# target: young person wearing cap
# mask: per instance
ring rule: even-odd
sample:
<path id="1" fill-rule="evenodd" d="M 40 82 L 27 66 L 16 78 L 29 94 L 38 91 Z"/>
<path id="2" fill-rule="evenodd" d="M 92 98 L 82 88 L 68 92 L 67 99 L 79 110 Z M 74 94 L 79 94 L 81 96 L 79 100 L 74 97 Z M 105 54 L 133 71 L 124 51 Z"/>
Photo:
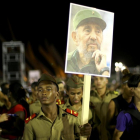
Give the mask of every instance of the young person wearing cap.
<path id="1" fill-rule="evenodd" d="M 108 82 L 108 79 L 105 77 L 100 77 L 97 76 L 93 77 L 95 88 L 97 90 L 91 91 L 90 98 L 91 103 L 94 107 L 95 111 L 101 122 L 100 126 L 98 126 L 99 136 L 100 136 L 100 140 L 108 140 L 108 135 L 109 133 L 106 128 L 107 111 L 109 102 L 110 102 L 110 100 L 118 96 L 119 94 L 118 92 L 114 91 L 112 91 L 108 90 L 107 86 Z"/>
<path id="2" fill-rule="evenodd" d="M 95 74 L 105 75 L 109 75 L 109 69 L 106 64 L 106 56 L 101 50 L 101 46 L 103 38 L 103 31 L 106 27 L 106 23 L 98 12 L 94 10 L 82 10 L 78 12 L 77 13 L 73 20 L 74 31 L 72 33 L 72 38 L 77 48 L 75 51 L 71 52 L 68 54 L 67 65 L 67 71 L 80 72 Z"/>
<path id="3" fill-rule="evenodd" d="M 65 101 L 66 101 L 68 97 L 66 93 L 65 92 L 65 86 L 62 79 L 58 77 L 54 78 L 56 79 L 57 84 L 59 88 L 59 95 L 58 100 L 59 98 L 61 102 L 65 103 Z"/>
<path id="4" fill-rule="evenodd" d="M 121 112 L 123 110 L 127 109 L 130 104 L 131 104 L 133 96 L 134 96 L 134 94 L 131 89 L 132 88 L 129 88 L 127 84 L 129 79 L 132 75 L 132 73 L 130 73 L 128 69 L 125 69 L 121 72 L 124 74 L 122 78 L 122 86 L 121 88 L 123 89 L 122 92 L 123 90 L 122 94 L 121 94 L 117 97 L 112 99 L 109 104 L 107 114 L 107 128 L 110 133 L 110 139 L 112 140 L 112 137 L 115 129 L 116 123 L 116 119 L 120 111 Z"/>
<path id="5" fill-rule="evenodd" d="M 75 140 L 74 135 L 89 136 L 91 132 L 91 128 L 90 124 L 87 124 L 83 125 L 83 128 L 85 129 L 80 129 L 80 133 L 78 127 L 78 119 L 75 115 L 72 110 L 69 113 L 69 109 L 64 110 L 57 105 L 56 104 L 56 97 L 57 99 L 59 93 L 59 89 L 55 79 L 51 76 L 47 74 L 42 74 L 41 78 L 38 81 L 38 99 L 39 99 L 42 106 L 40 112 L 37 116 L 34 114 L 29 118 L 26 121 L 23 138 L 25 140 L 33 140 L 35 139 L 40 140 L 44 139 L 49 140 L 58 140 L 62 139 L 67 140 Z"/>
<path id="6" fill-rule="evenodd" d="M 27 100 L 28 104 L 30 104 L 34 103 L 37 99 L 37 82 L 33 82 L 31 85 L 31 94 L 29 98 Z"/>
<path id="7" fill-rule="evenodd" d="M 69 98 L 67 100 L 65 104 L 61 105 L 60 106 L 64 109 L 68 108 L 73 110 L 77 112 L 78 114 L 78 118 L 80 123 L 81 123 L 82 107 L 82 103 L 83 87 L 83 81 L 77 76 L 75 75 L 71 77 L 67 80 L 66 85 L 67 93 Z M 98 130 L 93 128 L 95 128 L 100 124 L 100 120 L 99 119 L 95 113 L 94 109 L 93 108 L 89 108 L 89 122 L 91 125 L 93 129 L 92 133 L 94 133 L 94 139 L 96 140 L 98 137 L 97 131 L 95 130 Z"/>
<path id="8" fill-rule="evenodd" d="M 129 104 L 128 108 L 120 112 L 117 118 L 117 122 L 113 137 L 113 140 L 140 140 L 140 74 L 134 74 L 129 78 L 128 82 L 128 86 L 134 94 L 134 101 Z"/>

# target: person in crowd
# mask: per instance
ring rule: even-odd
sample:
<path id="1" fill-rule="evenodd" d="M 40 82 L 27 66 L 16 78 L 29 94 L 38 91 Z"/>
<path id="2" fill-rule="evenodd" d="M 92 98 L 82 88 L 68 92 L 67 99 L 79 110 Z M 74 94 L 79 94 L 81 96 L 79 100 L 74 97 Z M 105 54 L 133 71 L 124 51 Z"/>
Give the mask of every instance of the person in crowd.
<path id="1" fill-rule="evenodd" d="M 0 99 L 0 107 L 5 105 L 8 107 L 9 107 L 10 103 L 8 100 L 7 93 L 8 95 L 9 88 L 9 84 L 7 82 L 3 82 L 0 87 L 0 91 L 3 93 L 0 95 L 4 94 L 3 95 L 2 97 L 4 97 Z M 6 105 L 6 104 L 7 104 L 8 105 Z"/>
<path id="2" fill-rule="evenodd" d="M 108 81 L 109 80 L 105 77 L 101 77 L 95 76 L 93 77 L 94 83 L 96 90 L 92 91 L 91 90 L 90 99 L 91 103 L 95 110 L 95 111 L 101 122 L 102 123 L 98 126 L 99 136 L 100 140 L 108 140 L 108 133 L 109 133 L 106 128 L 107 111 L 109 102 L 110 102 L 110 100 L 118 96 L 119 94 L 118 92 L 114 91 L 109 91 L 107 87 Z"/>
<path id="3" fill-rule="evenodd" d="M 89 137 L 91 133 L 91 127 L 88 123 L 83 125 L 82 128 L 80 125 L 80 131 L 79 133 L 78 124 L 79 124 L 78 121 L 77 114 L 73 113 L 75 112 L 69 109 L 64 110 L 57 105 L 56 104 L 56 97 L 57 99 L 59 93 L 59 89 L 55 79 L 53 76 L 44 73 L 44 75 L 43 73 L 38 81 L 38 98 L 41 104 L 41 109 L 39 114 L 34 114 L 29 118 L 26 121 L 23 138 L 25 140 L 30 140 L 39 139 L 37 140 L 45 139 L 50 140 L 48 139 L 57 140 L 61 140 L 59 139 L 68 140 L 73 140 L 75 139 L 74 135 L 85 136 Z"/>
<path id="4" fill-rule="evenodd" d="M 25 91 L 20 83 L 14 82 L 10 84 L 8 96 L 10 103 L 11 101 L 11 106 L 8 110 L 6 107 L 1 108 L 0 110 L 0 114 L 1 114 L 5 113 L 9 115 L 8 120 L 8 121 L 0 123 L 0 128 L 1 132 L 0 137 L 7 139 L 13 140 L 19 138 L 21 138 L 23 136 L 24 126 L 24 122 L 28 115 L 27 112 L 27 110 L 23 107 L 24 103 L 25 103 L 23 99 L 25 98 Z M 23 105 L 21 105 L 22 103 Z"/>
<path id="5" fill-rule="evenodd" d="M 1 103 L 0 108 L 6 107 L 8 110 L 11 106 L 11 103 L 8 98 L 8 96 L 4 94 L 0 91 L 0 101 Z"/>
<path id="6" fill-rule="evenodd" d="M 68 97 L 65 91 L 65 88 L 64 81 L 60 78 L 57 77 L 55 78 L 59 88 L 59 97 L 58 97 L 61 101 L 62 102 L 66 102 L 66 101 Z"/>
<path id="7" fill-rule="evenodd" d="M 118 114 L 117 121 L 113 137 L 113 140 L 140 140 L 140 74 L 133 74 L 129 79 L 127 84 L 131 91 L 134 92 L 134 101 L 130 103 L 127 109 L 123 110 Z"/>
<path id="8" fill-rule="evenodd" d="M 115 128 L 116 124 L 116 120 L 117 116 L 118 115 L 120 111 L 127 109 L 127 108 L 132 101 L 132 96 L 133 98 L 134 94 L 131 89 L 131 88 L 128 87 L 128 81 L 131 76 L 132 76 L 132 72 L 131 74 L 128 69 L 125 69 L 122 71 L 123 75 L 123 76 L 121 80 L 122 83 L 123 93 L 121 94 L 117 97 L 111 100 L 108 107 L 107 114 L 107 128 L 110 133 L 110 139 L 112 140 L 112 138 Z"/>
<path id="9" fill-rule="evenodd" d="M 35 114 L 34 113 L 38 114 L 40 112 L 41 108 L 41 104 L 39 100 L 38 99 L 37 94 L 38 90 L 36 90 L 36 101 L 33 103 L 29 105 L 30 116 L 31 115 Z M 37 84 L 36 87 L 37 89 Z"/>
<path id="10" fill-rule="evenodd" d="M 68 108 L 77 112 L 78 113 L 78 117 L 80 124 L 81 122 L 82 108 L 82 104 L 83 88 L 83 84 L 84 86 L 83 81 L 77 76 L 75 75 L 71 77 L 67 80 L 66 84 L 66 88 L 67 92 L 69 98 L 67 100 L 65 104 L 59 105 L 64 109 Z M 94 139 L 97 140 L 98 138 L 97 127 L 100 123 L 100 121 L 96 114 L 95 113 L 94 109 L 92 108 L 90 108 L 90 102 L 89 105 L 89 117 L 88 122 L 91 124 L 92 128 L 92 135 L 94 135 Z"/>
<path id="11" fill-rule="evenodd" d="M 31 94 L 27 100 L 28 103 L 30 104 L 34 103 L 37 99 L 37 82 L 33 82 L 31 85 Z"/>

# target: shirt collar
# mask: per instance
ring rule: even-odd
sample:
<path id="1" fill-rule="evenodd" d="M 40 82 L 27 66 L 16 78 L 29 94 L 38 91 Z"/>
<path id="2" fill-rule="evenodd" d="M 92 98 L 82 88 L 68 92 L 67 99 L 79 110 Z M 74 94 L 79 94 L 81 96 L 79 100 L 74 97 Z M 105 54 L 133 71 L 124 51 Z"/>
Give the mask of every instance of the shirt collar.
<path id="1" fill-rule="evenodd" d="M 61 107 L 57 105 L 58 111 L 58 116 L 57 114 L 58 119 L 62 118 L 63 113 L 64 114 L 67 114 Z M 43 114 L 42 107 L 38 115 L 37 114 L 37 118 L 43 117 L 47 118 L 44 113 Z"/>

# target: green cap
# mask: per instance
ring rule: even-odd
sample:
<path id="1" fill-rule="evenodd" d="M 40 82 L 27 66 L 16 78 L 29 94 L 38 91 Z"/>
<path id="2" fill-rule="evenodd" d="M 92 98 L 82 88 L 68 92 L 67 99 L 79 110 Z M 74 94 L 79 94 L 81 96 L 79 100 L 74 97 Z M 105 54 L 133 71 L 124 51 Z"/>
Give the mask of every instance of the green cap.
<path id="1" fill-rule="evenodd" d="M 62 82 L 61 78 L 56 77 L 55 79 L 57 83 L 58 84 L 62 83 Z"/>
<path id="2" fill-rule="evenodd" d="M 48 74 L 44 73 L 43 73 L 38 81 L 38 86 L 40 82 L 45 81 L 50 81 L 54 83 L 57 87 L 57 90 L 59 90 L 59 88 L 56 81 L 54 77 Z"/>
<path id="3" fill-rule="evenodd" d="M 83 86 L 83 81 L 78 77 L 74 75 L 75 76 L 70 77 L 66 83 L 66 85 L 72 88 L 78 88 Z"/>
<path id="4" fill-rule="evenodd" d="M 74 18 L 73 20 L 73 24 L 75 31 L 76 29 L 81 22 L 86 21 L 90 21 L 94 22 L 99 25 L 102 29 L 103 31 L 106 27 L 106 23 L 102 18 L 101 16 L 97 11 L 93 10 L 82 10 L 78 12 L 77 13 Z"/>

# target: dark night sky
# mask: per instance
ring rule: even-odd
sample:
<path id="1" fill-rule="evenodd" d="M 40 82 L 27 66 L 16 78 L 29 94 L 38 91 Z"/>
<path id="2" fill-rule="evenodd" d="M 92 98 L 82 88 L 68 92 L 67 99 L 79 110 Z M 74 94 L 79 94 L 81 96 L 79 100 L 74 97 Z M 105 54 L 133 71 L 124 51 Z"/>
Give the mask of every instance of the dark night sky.
<path id="1" fill-rule="evenodd" d="M 46 38 L 50 44 L 53 44 L 62 56 L 65 56 L 66 51 L 67 35 L 68 26 L 69 10 L 70 2 L 83 5 L 97 8 L 115 13 L 114 22 L 113 46 L 112 57 L 112 71 L 114 71 L 114 63 L 119 60 L 129 67 L 134 67 L 140 65 L 139 58 L 140 53 L 139 50 L 139 25 L 139 8 L 137 8 L 138 2 L 133 1 L 133 3 L 127 1 L 127 4 L 123 1 L 94 1 L 89 0 L 83 1 L 70 1 L 66 0 L 65 2 L 47 1 L 43 3 L 42 2 L 36 3 L 10 3 L 8 7 L 2 8 L 5 9 L 1 12 L 0 23 L 0 34 L 8 41 L 12 40 L 11 34 L 8 26 L 7 19 L 8 19 L 12 27 L 13 32 L 17 40 L 21 41 L 26 45 L 29 40 L 36 49 L 39 44 L 43 44 Z M 0 69 L 2 69 L 2 64 L 0 64 Z M 2 43 L 0 40 L 0 46 Z"/>

